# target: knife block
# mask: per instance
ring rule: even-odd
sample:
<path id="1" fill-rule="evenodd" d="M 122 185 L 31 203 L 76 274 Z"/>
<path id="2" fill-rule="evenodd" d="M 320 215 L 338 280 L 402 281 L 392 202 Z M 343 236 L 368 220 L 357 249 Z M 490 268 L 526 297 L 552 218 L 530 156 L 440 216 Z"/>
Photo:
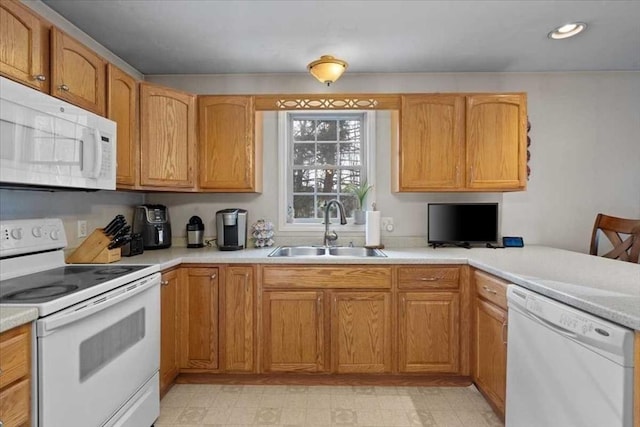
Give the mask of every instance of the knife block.
<path id="1" fill-rule="evenodd" d="M 108 245 L 111 243 L 111 239 L 105 235 L 102 229 L 96 229 L 66 258 L 66 263 L 70 264 L 87 263 L 92 263 L 103 264 L 115 262 L 121 259 L 121 248 L 108 249 Z"/>

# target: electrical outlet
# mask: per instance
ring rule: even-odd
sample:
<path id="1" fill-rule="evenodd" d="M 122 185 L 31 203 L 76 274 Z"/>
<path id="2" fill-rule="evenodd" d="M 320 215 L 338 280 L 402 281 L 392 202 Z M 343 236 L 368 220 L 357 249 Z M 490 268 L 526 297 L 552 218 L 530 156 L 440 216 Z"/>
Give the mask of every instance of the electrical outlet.
<path id="1" fill-rule="evenodd" d="M 382 217 L 381 220 L 381 228 L 383 231 L 392 232 L 394 229 L 394 225 L 393 218 L 391 217 Z"/>
<path id="2" fill-rule="evenodd" d="M 77 221 L 77 237 L 79 238 L 88 236 L 87 235 L 87 221 L 85 220 L 81 220 Z"/>

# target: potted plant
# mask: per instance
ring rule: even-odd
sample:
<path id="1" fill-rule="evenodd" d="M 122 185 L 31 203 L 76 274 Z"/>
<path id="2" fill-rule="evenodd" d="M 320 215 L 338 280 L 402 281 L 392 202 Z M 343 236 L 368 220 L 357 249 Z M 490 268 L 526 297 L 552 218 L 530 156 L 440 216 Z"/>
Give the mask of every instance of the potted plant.
<path id="1" fill-rule="evenodd" d="M 366 220 L 366 217 L 364 209 L 364 202 L 366 197 L 368 193 L 374 186 L 368 184 L 366 180 L 358 185 L 352 184 L 348 187 L 348 191 L 355 195 L 358 201 L 358 209 L 355 209 L 353 213 L 354 219 L 354 224 L 365 224 Z"/>

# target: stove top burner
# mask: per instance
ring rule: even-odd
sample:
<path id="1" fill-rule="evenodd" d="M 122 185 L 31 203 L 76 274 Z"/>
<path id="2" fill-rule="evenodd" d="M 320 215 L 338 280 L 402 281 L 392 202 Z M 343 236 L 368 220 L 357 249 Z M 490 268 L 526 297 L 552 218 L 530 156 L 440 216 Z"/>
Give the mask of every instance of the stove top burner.
<path id="1" fill-rule="evenodd" d="M 39 300 L 43 298 L 49 298 L 70 293 L 78 289 L 79 286 L 67 284 L 58 284 L 51 285 L 28 289 L 11 293 L 2 298 L 11 301 L 26 301 Z"/>

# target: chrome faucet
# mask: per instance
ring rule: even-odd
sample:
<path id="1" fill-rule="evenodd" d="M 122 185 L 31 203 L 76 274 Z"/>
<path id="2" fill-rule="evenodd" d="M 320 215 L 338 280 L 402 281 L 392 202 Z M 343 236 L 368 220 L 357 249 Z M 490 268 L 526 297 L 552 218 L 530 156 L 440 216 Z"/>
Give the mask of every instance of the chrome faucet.
<path id="1" fill-rule="evenodd" d="M 338 236 L 335 231 L 329 231 L 330 220 L 329 216 L 329 212 L 331 205 L 335 204 L 337 206 L 340 217 L 340 223 L 343 225 L 347 224 L 347 222 L 344 207 L 342 203 L 336 199 L 333 199 L 326 203 L 325 207 L 324 216 L 325 230 L 324 235 L 323 246 L 329 246 L 329 243 L 337 240 Z"/>

